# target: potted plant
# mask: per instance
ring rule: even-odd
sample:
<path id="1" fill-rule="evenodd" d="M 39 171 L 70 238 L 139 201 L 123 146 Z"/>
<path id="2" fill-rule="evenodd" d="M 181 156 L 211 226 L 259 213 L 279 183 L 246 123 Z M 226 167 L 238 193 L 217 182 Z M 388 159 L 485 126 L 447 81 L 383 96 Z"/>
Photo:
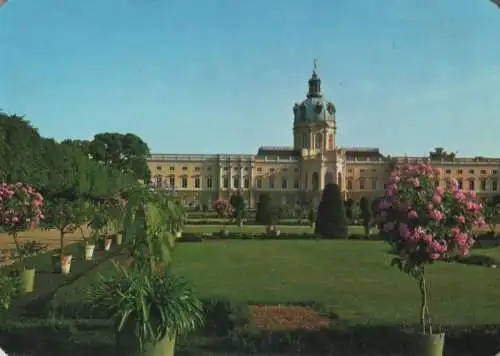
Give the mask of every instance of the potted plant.
<path id="1" fill-rule="evenodd" d="M 168 264 L 172 247 L 168 237 L 172 234 L 169 222 L 176 217 L 171 216 L 174 212 L 166 208 L 171 200 L 156 193 L 138 189 L 130 197 L 127 204 L 128 211 L 125 231 L 127 244 L 131 259 L 128 268 L 115 264 L 117 273 L 110 279 L 104 279 L 100 289 L 96 294 L 98 301 L 105 304 L 113 313 L 115 319 L 117 348 L 120 355 L 160 355 L 173 356 L 176 337 L 197 327 L 202 324 L 203 309 L 202 304 L 183 280 L 168 273 Z"/>
<path id="2" fill-rule="evenodd" d="M 20 182 L 15 184 L 8 184 L 4 183 L 0 184 L 0 227 L 12 237 L 15 244 L 20 265 L 22 269 L 20 273 L 21 284 L 21 291 L 26 293 L 34 290 L 35 271 L 34 267 L 27 268 L 25 264 L 23 252 L 18 237 L 19 232 L 36 228 L 43 217 L 41 209 L 43 202 L 43 196 L 32 187 L 26 184 Z"/>
<path id="3" fill-rule="evenodd" d="M 46 224 L 47 228 L 56 228 L 59 232 L 59 248 L 52 256 L 54 272 L 61 273 L 66 275 L 70 273 L 72 259 L 73 257 L 71 253 L 66 253 L 64 242 L 66 234 L 75 232 L 78 227 L 78 219 L 76 213 L 78 207 L 76 202 L 68 199 L 58 197 L 60 198 L 54 198 L 45 206 Z"/>
<path id="4" fill-rule="evenodd" d="M 187 215 L 186 210 L 179 200 L 174 201 L 166 199 L 164 204 L 164 208 L 169 219 L 172 231 L 176 239 L 182 237 L 183 227 L 185 223 Z"/>
<path id="5" fill-rule="evenodd" d="M 123 241 L 123 227 L 125 215 L 125 208 L 127 201 L 119 195 L 116 195 L 109 199 L 106 205 L 108 210 L 109 224 L 112 232 L 110 236 L 116 245 L 121 245 Z"/>
<path id="6" fill-rule="evenodd" d="M 99 247 L 101 249 L 105 251 L 109 250 L 111 246 L 112 240 L 109 235 L 109 213 L 108 206 L 104 203 L 97 203 L 94 207 L 90 221 L 89 226 L 91 228 L 95 241 Z"/>
<path id="7" fill-rule="evenodd" d="M 203 306 L 201 302 L 193 293 L 191 289 L 185 281 L 168 273 L 149 273 L 147 269 L 135 268 L 127 269 L 115 263 L 116 273 L 112 279 L 103 279 L 103 283 L 96 293 L 99 305 L 107 308 L 111 311 L 115 321 L 115 329 L 117 353 L 124 356 L 152 356 L 157 355 L 174 356 L 175 338 L 195 329 L 203 324 Z"/>
<path id="8" fill-rule="evenodd" d="M 445 187 L 434 185 L 439 178 L 439 171 L 434 169 L 429 165 L 421 164 L 417 165 L 406 165 L 392 172 L 384 196 L 380 201 L 376 217 L 381 234 L 392 247 L 397 254 L 391 263 L 410 276 L 417 282 L 420 298 L 420 334 L 415 345 L 416 354 L 424 356 L 442 356 L 444 346 L 444 333 L 436 333 L 432 326 L 428 300 L 428 292 L 429 286 L 425 276 L 425 266 L 437 260 L 445 259 L 456 253 L 466 255 L 475 242 L 473 227 L 485 225 L 481 204 L 474 192 L 465 192 L 458 188 L 458 182 L 453 179 L 447 179 Z"/>
<path id="9" fill-rule="evenodd" d="M 84 243 L 84 252 L 83 256 L 84 260 L 92 260 L 95 249 L 95 236 L 94 232 L 91 228 L 91 224 L 90 222 L 93 216 L 93 207 L 91 203 L 82 199 L 78 199 L 75 203 L 74 215 L 75 219 L 75 224 L 80 233 L 82 239 Z"/>

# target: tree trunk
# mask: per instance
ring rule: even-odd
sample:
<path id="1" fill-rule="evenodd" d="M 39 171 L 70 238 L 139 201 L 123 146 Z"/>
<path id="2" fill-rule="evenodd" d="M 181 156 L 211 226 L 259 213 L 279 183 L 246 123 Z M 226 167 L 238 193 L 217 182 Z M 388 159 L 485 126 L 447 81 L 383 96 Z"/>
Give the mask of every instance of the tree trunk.
<path id="1" fill-rule="evenodd" d="M 61 268 L 62 268 L 64 256 L 64 236 L 65 234 L 64 229 L 61 229 L 60 232 L 60 256 Z"/>
<path id="2" fill-rule="evenodd" d="M 425 277 L 423 271 L 422 272 L 418 279 L 421 301 L 420 314 L 420 318 L 421 330 L 423 334 L 432 334 L 432 328 L 430 315 L 428 303 L 428 293 Z"/>
<path id="3" fill-rule="evenodd" d="M 18 237 L 16 232 L 15 231 L 12 235 L 16 248 L 18 254 L 18 258 L 21 266 L 25 269 L 24 262 L 24 257 L 20 247 L 20 245 L 17 237 Z"/>

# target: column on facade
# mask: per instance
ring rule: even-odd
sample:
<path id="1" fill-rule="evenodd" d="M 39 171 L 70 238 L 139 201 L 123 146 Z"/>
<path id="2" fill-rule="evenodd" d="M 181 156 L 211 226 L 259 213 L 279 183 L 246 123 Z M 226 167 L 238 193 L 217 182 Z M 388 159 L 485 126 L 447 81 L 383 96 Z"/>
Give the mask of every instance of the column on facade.
<path id="1" fill-rule="evenodd" d="M 255 188 L 253 171 L 254 169 L 254 163 L 252 162 L 250 162 L 249 169 L 249 197 L 248 206 L 254 208 L 255 206 L 255 198 L 254 193 L 255 195 L 255 191 L 254 186 Z"/>
<path id="2" fill-rule="evenodd" d="M 240 190 L 243 190 L 244 188 L 244 162 L 241 162 L 240 160 L 239 169 L 239 174 L 240 186 Z"/>
<path id="3" fill-rule="evenodd" d="M 223 170 L 222 163 L 219 159 L 218 170 L 218 188 L 220 191 L 223 187 Z"/>
<path id="4" fill-rule="evenodd" d="M 325 180 L 326 168 L 324 162 L 322 162 L 319 174 L 319 187 L 321 192 L 324 188 L 325 184 Z"/>

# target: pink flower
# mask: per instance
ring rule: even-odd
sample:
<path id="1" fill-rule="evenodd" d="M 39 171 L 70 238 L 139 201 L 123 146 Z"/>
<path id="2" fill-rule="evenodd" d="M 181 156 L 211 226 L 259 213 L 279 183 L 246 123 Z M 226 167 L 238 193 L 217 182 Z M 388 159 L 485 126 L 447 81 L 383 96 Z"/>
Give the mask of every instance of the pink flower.
<path id="1" fill-rule="evenodd" d="M 380 203 L 381 212 L 376 217 L 383 233 L 388 237 L 387 241 L 397 247 L 402 253 L 401 258 L 411 258 L 416 253 L 415 259 L 422 263 L 442 258 L 449 248 L 456 249 L 463 254 L 468 253 L 475 241 L 471 233 L 474 226 L 484 224 L 484 220 L 481 203 L 477 200 L 475 194 L 464 193 L 458 186 L 458 180 L 447 178 L 445 186 L 436 186 L 435 181 L 439 179 L 440 171 L 432 168 L 430 164 L 407 164 L 398 168 L 390 174 L 389 184 L 385 192 L 384 201 Z M 427 259 L 421 257 L 422 242 L 427 246 Z"/>
<path id="2" fill-rule="evenodd" d="M 444 213 L 436 209 L 435 209 L 431 211 L 430 215 L 432 219 L 436 221 L 440 221 L 444 219 Z"/>
<path id="3" fill-rule="evenodd" d="M 439 194 L 435 194 L 432 198 L 432 202 L 435 204 L 441 204 L 442 199 L 440 195 Z"/>
<path id="4" fill-rule="evenodd" d="M 435 193 L 441 196 L 444 194 L 445 190 L 442 186 L 439 186 L 435 188 Z"/>
<path id="5" fill-rule="evenodd" d="M 412 185 L 416 188 L 420 187 L 420 182 L 418 178 L 410 178 L 409 180 Z"/>

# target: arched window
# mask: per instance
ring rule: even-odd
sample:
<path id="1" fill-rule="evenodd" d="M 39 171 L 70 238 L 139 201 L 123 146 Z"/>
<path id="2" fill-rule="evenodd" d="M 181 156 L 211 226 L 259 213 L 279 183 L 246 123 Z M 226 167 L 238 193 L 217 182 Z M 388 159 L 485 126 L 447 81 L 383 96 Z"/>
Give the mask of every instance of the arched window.
<path id="1" fill-rule="evenodd" d="M 333 173 L 329 172 L 328 171 L 325 175 L 325 185 L 328 184 L 334 183 L 334 177 Z"/>

